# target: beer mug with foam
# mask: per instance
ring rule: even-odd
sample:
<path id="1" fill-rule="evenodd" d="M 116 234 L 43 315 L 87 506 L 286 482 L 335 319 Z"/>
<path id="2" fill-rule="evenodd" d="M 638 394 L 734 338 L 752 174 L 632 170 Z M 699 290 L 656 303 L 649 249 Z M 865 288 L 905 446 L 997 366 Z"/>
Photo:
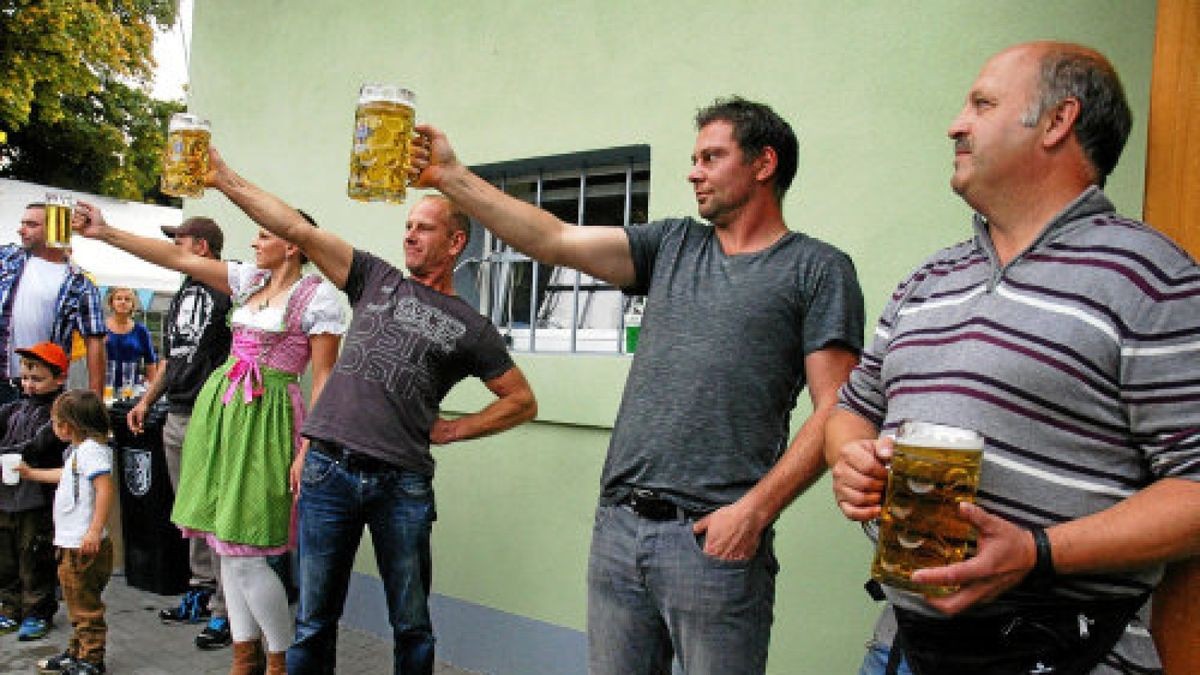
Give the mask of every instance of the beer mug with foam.
<path id="1" fill-rule="evenodd" d="M 408 182 L 409 154 L 415 115 L 415 94 L 409 90 L 395 85 L 363 84 L 356 111 L 347 193 L 351 198 L 361 201 L 381 201 L 400 203 L 404 201 Z"/>
<path id="2" fill-rule="evenodd" d="M 910 576 L 915 570 L 961 562 L 975 551 L 976 529 L 958 516 L 958 503 L 965 501 L 973 502 L 979 481 L 983 452 L 983 437 L 976 432 L 951 426 L 917 421 L 906 421 L 900 426 L 896 435 L 887 488 L 880 518 L 877 549 L 872 566 L 872 577 L 881 583 L 929 595 L 946 595 L 956 591 L 956 587 L 930 586 L 914 583 Z"/>
<path id="3" fill-rule="evenodd" d="M 168 136 L 163 158 L 161 189 L 166 194 L 179 197 L 199 198 L 203 195 L 205 178 L 209 168 L 209 147 L 211 136 L 210 123 L 206 120 L 188 113 L 177 113 L 171 116 L 168 127 Z"/>
<path id="4" fill-rule="evenodd" d="M 70 247 L 71 233 L 71 219 L 74 200 L 68 193 L 47 193 L 45 200 L 45 239 L 47 247 L 64 249 Z"/>

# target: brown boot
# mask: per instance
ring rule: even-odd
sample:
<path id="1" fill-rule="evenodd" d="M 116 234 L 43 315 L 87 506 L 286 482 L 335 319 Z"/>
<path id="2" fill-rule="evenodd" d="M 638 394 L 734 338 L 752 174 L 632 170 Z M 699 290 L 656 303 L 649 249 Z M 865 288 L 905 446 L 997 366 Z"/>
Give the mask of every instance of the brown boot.
<path id="1" fill-rule="evenodd" d="M 233 659 L 229 675 L 260 675 L 263 671 L 261 663 L 260 644 L 258 640 L 252 641 L 234 641 L 233 646 Z"/>
<path id="2" fill-rule="evenodd" d="M 267 652 L 266 675 L 286 675 L 287 670 L 286 665 L 285 652 Z"/>

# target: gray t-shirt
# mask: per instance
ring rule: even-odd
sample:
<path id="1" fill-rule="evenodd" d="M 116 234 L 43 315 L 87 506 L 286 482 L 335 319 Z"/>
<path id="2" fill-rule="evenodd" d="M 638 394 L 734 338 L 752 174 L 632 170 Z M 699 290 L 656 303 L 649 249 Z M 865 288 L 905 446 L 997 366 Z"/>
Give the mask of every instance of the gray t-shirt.
<path id="1" fill-rule="evenodd" d="M 340 357 L 302 430 L 304 435 L 338 444 L 399 467 L 427 475 L 434 473 L 434 461 L 429 451 L 429 432 L 436 418 L 441 400 L 457 382 L 470 375 L 488 381 L 515 367 L 503 340 L 493 325 L 465 302 L 405 277 L 399 269 L 367 252 L 355 250 L 345 289 L 354 312 Z"/>
<path id="2" fill-rule="evenodd" d="M 864 316 L 862 295 L 851 260 L 836 248 L 800 233 L 790 232 L 763 251 L 731 256 L 723 252 L 713 227 L 686 217 L 627 228 L 637 283 L 626 292 L 648 295 L 638 346 L 619 411 L 602 476 L 602 504 L 620 501 L 633 486 L 657 490 L 686 508 L 707 511 L 736 501 L 768 472 L 787 446 L 790 414 L 805 383 L 804 356 L 832 345 L 858 352 L 862 347 Z"/>

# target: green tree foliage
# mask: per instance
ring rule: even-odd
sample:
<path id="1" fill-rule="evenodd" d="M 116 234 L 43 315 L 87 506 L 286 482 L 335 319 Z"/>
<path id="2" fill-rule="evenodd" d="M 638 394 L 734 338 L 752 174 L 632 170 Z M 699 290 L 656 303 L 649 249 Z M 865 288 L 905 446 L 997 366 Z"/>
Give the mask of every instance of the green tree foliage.
<path id="1" fill-rule="evenodd" d="M 156 189 L 160 153 L 165 140 L 165 120 L 182 105 L 152 100 L 145 90 L 154 68 L 152 53 L 154 28 L 175 23 L 177 0 L 0 0 L 0 131 L 7 132 L 7 144 L 0 148 L 0 175 L 127 199 L 165 201 Z"/>

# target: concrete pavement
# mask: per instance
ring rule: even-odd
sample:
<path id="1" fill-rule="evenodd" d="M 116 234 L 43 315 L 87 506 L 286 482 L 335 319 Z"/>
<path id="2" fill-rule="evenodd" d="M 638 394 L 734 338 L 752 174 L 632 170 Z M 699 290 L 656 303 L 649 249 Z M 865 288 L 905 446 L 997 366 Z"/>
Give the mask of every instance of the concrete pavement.
<path id="1" fill-rule="evenodd" d="M 215 675 L 229 673 L 231 649 L 201 651 L 192 642 L 204 625 L 164 625 L 157 617 L 158 611 L 176 599 L 147 592 L 128 586 L 123 576 L 114 576 L 104 594 L 109 628 L 107 666 L 108 672 L 120 675 Z M 64 604 L 55 618 L 55 628 L 43 639 L 26 642 L 18 642 L 16 633 L 0 636 L 0 675 L 37 673 L 36 660 L 60 653 L 64 648 L 71 631 Z M 337 667 L 339 673 L 390 673 L 392 666 L 391 644 L 374 634 L 343 626 L 339 634 Z M 471 675 L 470 672 L 439 663 L 435 669 L 435 675 Z"/>

